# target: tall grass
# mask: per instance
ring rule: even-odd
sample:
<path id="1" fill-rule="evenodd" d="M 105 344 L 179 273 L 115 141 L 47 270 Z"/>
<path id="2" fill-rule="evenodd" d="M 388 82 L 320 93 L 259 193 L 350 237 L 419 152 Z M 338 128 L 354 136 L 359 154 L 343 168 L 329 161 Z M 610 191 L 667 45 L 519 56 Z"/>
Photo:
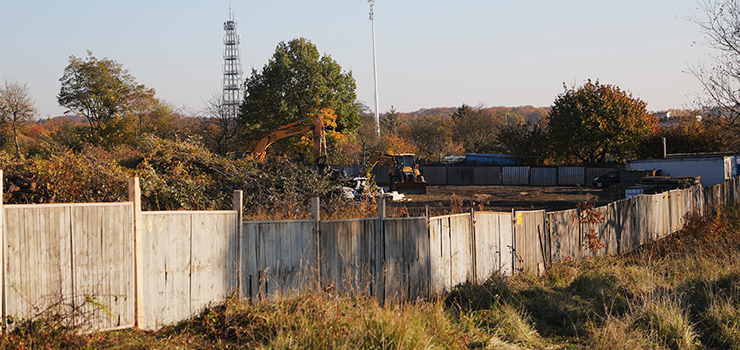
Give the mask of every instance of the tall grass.
<path id="1" fill-rule="evenodd" d="M 48 332 L 59 329 L 39 321 L 20 325 L 10 336 L 2 338 L 0 348 L 31 348 L 43 343 L 53 348 L 158 348 L 233 349 L 513 349 L 517 348 L 616 349 L 740 349 L 740 209 L 722 207 L 703 217 L 691 217 L 685 230 L 628 255 L 554 263 L 542 277 L 525 273 L 510 277 L 495 275 L 481 283 L 466 283 L 456 287 L 445 296 L 424 301 L 381 305 L 373 299 L 359 295 L 339 295 L 318 290 L 247 304 L 233 299 L 206 308 L 193 318 L 155 332 L 132 330 L 78 335 L 73 332 Z"/>

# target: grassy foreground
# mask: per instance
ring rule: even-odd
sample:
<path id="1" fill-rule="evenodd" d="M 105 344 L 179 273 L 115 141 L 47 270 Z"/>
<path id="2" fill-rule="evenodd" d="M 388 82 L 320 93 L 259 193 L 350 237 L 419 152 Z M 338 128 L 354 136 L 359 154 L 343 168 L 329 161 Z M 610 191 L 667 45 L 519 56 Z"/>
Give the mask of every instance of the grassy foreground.
<path id="1" fill-rule="evenodd" d="M 206 309 L 191 319 L 155 332 L 128 330 L 79 335 L 62 327 L 52 317 L 22 324 L 10 335 L 1 339 L 0 349 L 110 348 L 131 349 L 353 349 L 510 349 L 525 348 L 542 349 L 688 349 L 697 348 L 740 349 L 740 208 L 716 210 L 703 217 L 692 217 L 684 231 L 627 256 L 599 258 L 555 264 L 541 277 L 524 274 L 509 278 L 494 276 L 484 283 L 461 285 L 443 298 L 398 305 L 383 306 L 368 298 L 331 295 L 320 291 L 282 298 L 276 301 L 245 304 L 230 300 Z"/>

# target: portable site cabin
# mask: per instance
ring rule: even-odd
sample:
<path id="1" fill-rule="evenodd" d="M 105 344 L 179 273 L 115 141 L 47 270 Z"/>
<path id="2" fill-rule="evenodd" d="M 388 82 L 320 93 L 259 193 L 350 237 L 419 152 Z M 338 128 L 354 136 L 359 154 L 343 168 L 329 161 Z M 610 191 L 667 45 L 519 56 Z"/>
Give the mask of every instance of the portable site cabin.
<path id="1" fill-rule="evenodd" d="M 661 170 L 661 176 L 682 177 L 690 177 L 699 176 L 702 186 L 712 186 L 723 182 L 737 176 L 740 157 L 733 153 L 703 153 L 699 154 L 672 154 L 660 159 L 640 160 L 627 161 L 627 169 Z"/>

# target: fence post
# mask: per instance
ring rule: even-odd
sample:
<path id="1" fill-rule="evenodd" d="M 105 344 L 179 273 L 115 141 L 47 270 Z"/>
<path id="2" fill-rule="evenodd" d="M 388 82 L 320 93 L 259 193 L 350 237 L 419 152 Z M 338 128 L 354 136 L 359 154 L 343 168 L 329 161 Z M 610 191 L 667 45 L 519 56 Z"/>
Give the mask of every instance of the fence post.
<path id="1" fill-rule="evenodd" d="M 470 228 L 469 226 L 470 233 L 471 248 L 472 268 L 472 274 L 473 278 L 472 279 L 474 283 L 479 283 L 479 278 L 477 270 L 477 265 L 476 242 L 477 244 L 476 238 L 475 219 L 474 208 L 470 207 Z"/>
<path id="2" fill-rule="evenodd" d="M 140 328 L 144 325 L 143 287 L 143 273 L 142 250 L 142 243 L 143 219 L 141 207 L 141 191 L 138 177 L 129 179 L 129 201 L 133 202 L 134 218 L 134 280 L 135 290 L 134 294 L 135 304 L 135 327 Z"/>
<path id="3" fill-rule="evenodd" d="M 386 215 L 385 197 L 379 197 L 377 204 L 378 224 L 376 234 L 377 234 L 375 242 L 379 242 L 379 251 L 375 249 L 378 254 L 377 258 L 380 262 L 381 269 L 379 275 L 377 294 L 383 296 L 378 301 L 383 304 L 386 302 L 386 268 L 385 249 L 384 224 L 383 222 Z"/>
<path id="4" fill-rule="evenodd" d="M 313 222 L 313 229 L 315 234 L 317 247 L 317 264 L 316 268 L 317 274 L 317 286 L 321 286 L 321 260 L 320 227 L 320 201 L 319 197 L 311 197 L 311 211 Z"/>
<path id="5" fill-rule="evenodd" d="M 2 169 L 0 172 L 0 243 L 2 246 L 0 249 L 0 263 L 2 263 L 1 273 L 2 283 L 0 286 L 2 289 L 1 303 L 2 301 L 2 320 L 0 324 L 2 325 L 2 332 L 3 336 L 7 335 L 7 289 L 6 285 L 7 247 L 4 228 L 3 189 L 4 178 Z"/>
<path id="6" fill-rule="evenodd" d="M 240 301 L 243 297 L 242 289 L 243 285 L 242 254 L 242 247 L 243 225 L 243 190 L 235 190 L 233 193 L 233 208 L 237 213 L 237 250 L 237 296 Z"/>

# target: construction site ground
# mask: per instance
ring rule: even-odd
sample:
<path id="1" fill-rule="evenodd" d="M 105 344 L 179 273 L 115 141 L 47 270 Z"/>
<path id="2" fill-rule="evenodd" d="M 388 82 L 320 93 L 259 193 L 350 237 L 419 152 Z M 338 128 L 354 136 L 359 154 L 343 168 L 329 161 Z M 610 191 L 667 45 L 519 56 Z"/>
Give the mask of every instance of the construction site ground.
<path id="1" fill-rule="evenodd" d="M 615 186 L 604 189 L 598 189 L 591 187 L 570 187 L 566 186 L 550 187 L 520 186 L 427 186 L 427 194 L 406 194 L 402 200 L 388 203 L 391 216 L 423 216 L 428 209 L 430 215 L 444 215 L 454 213 L 468 212 L 472 207 L 476 210 L 497 211 L 509 212 L 513 209 L 520 210 L 545 209 L 549 211 L 572 209 L 576 208 L 579 202 L 588 202 L 598 206 L 604 205 L 618 199 L 618 193 Z"/>

